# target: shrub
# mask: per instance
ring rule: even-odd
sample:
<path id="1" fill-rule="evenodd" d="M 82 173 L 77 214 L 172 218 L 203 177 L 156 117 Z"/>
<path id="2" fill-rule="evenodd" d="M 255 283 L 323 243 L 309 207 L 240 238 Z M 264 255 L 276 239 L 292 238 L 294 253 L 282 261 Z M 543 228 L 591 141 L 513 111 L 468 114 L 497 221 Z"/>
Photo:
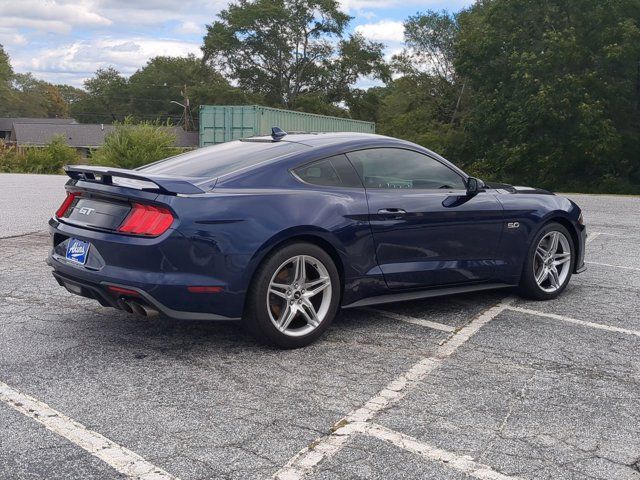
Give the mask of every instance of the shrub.
<path id="1" fill-rule="evenodd" d="M 15 172 L 17 167 L 16 166 L 17 161 L 16 158 L 17 154 L 15 148 L 6 144 L 4 141 L 0 140 L 0 172 L 5 173 Z"/>
<path id="2" fill-rule="evenodd" d="M 179 153 L 180 149 L 173 147 L 176 137 L 165 127 L 157 123 L 145 122 L 134 125 L 130 119 L 126 119 L 124 123 L 116 124 L 115 130 L 107 135 L 103 147 L 97 150 L 92 154 L 91 163 L 102 165 L 115 166 L 128 169 L 132 169 Z"/>
<path id="3" fill-rule="evenodd" d="M 63 137 L 58 136 L 53 138 L 50 142 L 43 147 L 29 147 L 19 150 L 14 147 L 9 147 L 4 144 L 0 145 L 0 171 L 4 172 L 54 174 L 58 174 L 62 173 L 62 167 L 67 164 L 79 163 L 80 157 L 74 148 L 67 145 Z"/>
<path id="4" fill-rule="evenodd" d="M 74 148 L 67 145 L 63 137 L 58 136 L 53 138 L 45 147 L 32 147 L 25 150 L 25 171 L 32 173 L 51 174 L 57 174 L 62 173 L 62 167 L 67 164 L 79 163 L 80 157 Z"/>

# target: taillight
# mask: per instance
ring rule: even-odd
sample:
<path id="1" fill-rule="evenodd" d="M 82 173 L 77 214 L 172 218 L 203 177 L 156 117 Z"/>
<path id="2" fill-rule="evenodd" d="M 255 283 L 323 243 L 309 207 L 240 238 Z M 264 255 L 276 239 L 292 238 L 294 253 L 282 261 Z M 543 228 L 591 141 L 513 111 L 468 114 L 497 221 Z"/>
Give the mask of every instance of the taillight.
<path id="1" fill-rule="evenodd" d="M 67 196 L 59 208 L 56 212 L 55 216 L 58 218 L 62 218 L 67 211 L 69 209 L 73 202 L 76 197 L 80 196 L 80 193 L 67 192 Z"/>
<path id="2" fill-rule="evenodd" d="M 158 236 L 165 232 L 170 227 L 173 222 L 174 218 L 171 212 L 165 208 L 142 204 L 134 203 L 132 209 L 124 221 L 118 229 L 121 232 L 139 235 L 154 236 Z"/>

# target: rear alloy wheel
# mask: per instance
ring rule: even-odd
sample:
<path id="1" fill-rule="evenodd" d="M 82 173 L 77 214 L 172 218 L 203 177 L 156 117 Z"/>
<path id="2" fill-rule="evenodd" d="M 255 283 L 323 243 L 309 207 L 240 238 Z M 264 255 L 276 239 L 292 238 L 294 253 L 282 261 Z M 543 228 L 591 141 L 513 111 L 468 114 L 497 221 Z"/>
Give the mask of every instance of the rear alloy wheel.
<path id="1" fill-rule="evenodd" d="M 298 255 L 283 262 L 274 274 L 270 282 L 267 300 L 267 308 L 271 320 L 275 327 L 285 335 L 294 337 L 306 335 L 316 329 L 325 318 L 331 304 L 332 292 L 331 280 L 326 267 L 317 259 L 308 255 Z"/>
<path id="2" fill-rule="evenodd" d="M 340 291 L 339 277 L 335 266 L 330 256 L 316 245 L 304 243 L 295 243 L 284 247 L 270 256 L 258 270 L 248 300 L 245 322 L 255 334 L 273 344 L 286 348 L 295 348 L 309 344 L 322 334 L 331 322 L 337 311 Z"/>
<path id="3" fill-rule="evenodd" d="M 551 223 L 542 228 L 532 243 L 524 269 L 520 286 L 521 293 L 526 297 L 543 300 L 555 298 L 563 291 L 570 279 L 574 260 L 574 246 L 570 235 L 564 226 L 556 223 Z"/>

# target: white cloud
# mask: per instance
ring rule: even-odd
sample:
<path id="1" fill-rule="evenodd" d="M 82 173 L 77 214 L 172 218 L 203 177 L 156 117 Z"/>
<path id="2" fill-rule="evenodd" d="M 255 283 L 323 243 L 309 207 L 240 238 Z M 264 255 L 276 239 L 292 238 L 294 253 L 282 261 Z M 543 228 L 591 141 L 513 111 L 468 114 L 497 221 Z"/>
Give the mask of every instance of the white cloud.
<path id="1" fill-rule="evenodd" d="M 127 39 L 99 39 L 88 41 L 77 41 L 70 44 L 40 50 L 31 58 L 18 60 L 13 62 L 17 71 L 31 71 L 39 78 L 50 78 L 57 73 L 66 73 L 73 77 L 72 85 L 80 85 L 84 79 L 91 76 L 97 69 L 112 66 L 127 76 L 144 66 L 149 59 L 156 56 L 184 56 L 190 54 L 200 55 L 200 44 L 170 39 L 155 39 L 138 37 Z"/>
<path id="2" fill-rule="evenodd" d="M 355 31 L 361 34 L 369 40 L 381 42 L 402 42 L 404 39 L 404 27 L 401 21 L 382 20 L 378 22 L 359 25 L 355 27 Z"/>
<path id="3" fill-rule="evenodd" d="M 201 33 L 204 29 L 204 25 L 213 21 L 217 13 L 228 5 L 229 0 L 182 0 L 178 2 L 174 0 L 140 0 L 133 2 L 129 0 L 95 0 L 97 8 L 101 13 L 118 24 L 141 26 L 157 26 L 167 22 L 178 22 L 184 30 L 177 32 L 186 34 Z M 200 26 L 200 30 L 195 32 L 196 26 Z"/>
<path id="4" fill-rule="evenodd" d="M 377 17 L 377 15 L 375 12 L 364 10 L 356 12 L 355 16 L 359 17 L 357 18 L 362 18 L 366 20 L 371 20 Z"/>
<path id="5" fill-rule="evenodd" d="M 371 10 L 384 9 L 396 7 L 412 7 L 412 9 L 417 7 L 422 10 L 431 9 L 440 9 L 455 10 L 472 4 L 474 0 L 340 0 L 340 4 L 342 9 L 349 12 L 357 11 L 366 9 Z M 408 14 L 416 12 L 410 11 Z"/>
<path id="6" fill-rule="evenodd" d="M 0 44 L 6 47 L 18 46 L 27 45 L 28 41 L 26 36 L 19 33 L 14 29 L 0 27 Z"/>
<path id="7" fill-rule="evenodd" d="M 90 4 L 82 1 L 71 3 L 54 0 L 41 1 L 27 0 L 12 1 L 2 6 L 2 26 L 6 27 L 35 29 L 44 32 L 50 32 L 60 34 L 68 34 L 74 26 L 90 27 L 111 25 L 112 21 L 104 16 L 93 11 Z"/>
<path id="8" fill-rule="evenodd" d="M 199 23 L 192 21 L 184 21 L 177 27 L 174 30 L 175 33 L 187 35 L 200 35 L 204 36 L 206 29 L 205 24 Z"/>
<path id="9" fill-rule="evenodd" d="M 217 14 L 233 0 L 115 0 L 0 0 L 0 42 L 11 56 L 14 70 L 18 72 L 32 71 L 37 77 L 56 83 L 64 82 L 79 86 L 99 68 L 112 66 L 128 76 L 143 65 L 152 57 L 160 55 L 185 55 L 191 53 L 199 56 L 202 39 L 206 32 L 205 26 L 215 20 Z M 387 55 L 402 47 L 403 31 L 398 11 L 406 12 L 403 17 L 428 8 L 454 10 L 471 4 L 473 0 L 338 0 L 343 10 L 355 16 L 361 24 L 354 28 L 368 39 L 385 43 Z M 386 8 L 393 8 L 394 19 L 387 18 Z"/>

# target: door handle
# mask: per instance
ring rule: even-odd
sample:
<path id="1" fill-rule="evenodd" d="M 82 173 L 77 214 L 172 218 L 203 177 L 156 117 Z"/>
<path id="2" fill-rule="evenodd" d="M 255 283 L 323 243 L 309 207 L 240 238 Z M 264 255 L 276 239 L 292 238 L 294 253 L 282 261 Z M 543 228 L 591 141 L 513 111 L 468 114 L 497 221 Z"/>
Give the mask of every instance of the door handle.
<path id="1" fill-rule="evenodd" d="M 387 208 L 383 209 L 379 209 L 377 214 L 381 215 L 397 217 L 397 218 L 402 216 L 406 214 L 407 213 L 404 209 L 398 208 Z"/>

